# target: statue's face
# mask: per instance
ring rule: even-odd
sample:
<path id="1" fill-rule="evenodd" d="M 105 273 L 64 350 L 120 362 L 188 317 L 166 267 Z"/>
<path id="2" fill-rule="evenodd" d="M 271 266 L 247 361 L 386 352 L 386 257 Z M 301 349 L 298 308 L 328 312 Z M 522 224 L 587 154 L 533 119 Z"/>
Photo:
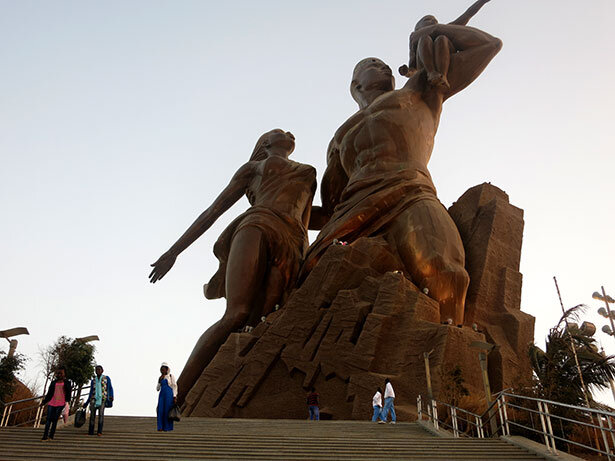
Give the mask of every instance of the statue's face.
<path id="1" fill-rule="evenodd" d="M 368 105 L 376 97 L 383 93 L 394 90 L 395 82 L 391 68 L 378 58 L 368 58 L 359 62 L 355 68 L 353 75 L 353 80 L 351 86 L 351 92 L 355 100 L 362 107 Z"/>
<path id="2" fill-rule="evenodd" d="M 271 150 L 272 148 L 276 148 L 275 151 L 280 151 L 285 152 L 287 157 L 292 153 L 295 147 L 295 139 L 294 135 L 290 132 L 286 132 L 280 129 L 276 129 L 269 132 L 268 139 L 268 150 Z"/>

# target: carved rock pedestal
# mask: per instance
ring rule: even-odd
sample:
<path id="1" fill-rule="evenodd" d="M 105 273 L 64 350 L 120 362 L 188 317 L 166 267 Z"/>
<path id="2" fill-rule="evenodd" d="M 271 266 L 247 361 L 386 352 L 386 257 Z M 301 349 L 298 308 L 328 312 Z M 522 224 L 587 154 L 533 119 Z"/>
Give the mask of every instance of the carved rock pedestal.
<path id="1" fill-rule="evenodd" d="M 518 311 L 521 277 L 517 270 L 523 220 L 518 209 L 509 205 L 504 193 L 493 186 L 483 185 L 469 190 L 450 210 L 465 242 L 471 279 L 467 325 L 477 322 L 485 335 L 466 326 L 462 328 L 439 324 L 438 304 L 418 290 L 401 271 L 401 264 L 381 237 L 363 238 L 347 246 L 331 246 L 299 288 L 292 293 L 281 310 L 273 313 L 250 333 L 233 333 L 227 340 L 186 397 L 183 414 L 192 416 L 262 418 L 306 418 L 305 394 L 312 385 L 320 394 L 322 418 L 367 419 L 372 414 L 371 398 L 386 377 L 390 378 L 396 390 L 396 409 L 400 419 L 409 419 L 414 413 L 417 394 L 427 395 L 423 353 L 434 350 L 430 357 L 433 389 L 436 399 L 442 392 L 447 371 L 459 366 L 470 392 L 482 394 L 482 382 L 476 350 L 468 346 L 473 341 L 489 341 L 501 347 L 489 355 L 493 387 L 496 391 L 518 374 L 528 371 L 524 342 L 533 335 L 533 317 Z M 507 236 L 499 233 L 509 231 L 518 234 Z M 506 230 L 502 228 L 500 220 L 508 222 Z M 519 243 L 519 251 L 515 253 L 515 242 Z M 468 249 L 468 241 L 477 247 Z"/>
<path id="2" fill-rule="evenodd" d="M 474 322 L 484 331 L 488 342 L 499 346 L 488 357 L 490 382 L 493 390 L 497 391 L 510 387 L 519 387 L 531 377 L 531 369 L 528 357 L 528 346 L 534 339 L 534 317 L 520 310 L 521 300 L 522 275 L 519 271 L 524 223 L 522 210 L 510 204 L 508 194 L 487 182 L 467 190 L 450 208 L 449 212 L 458 227 L 466 252 L 466 267 L 471 281 L 466 299 L 465 324 Z"/>

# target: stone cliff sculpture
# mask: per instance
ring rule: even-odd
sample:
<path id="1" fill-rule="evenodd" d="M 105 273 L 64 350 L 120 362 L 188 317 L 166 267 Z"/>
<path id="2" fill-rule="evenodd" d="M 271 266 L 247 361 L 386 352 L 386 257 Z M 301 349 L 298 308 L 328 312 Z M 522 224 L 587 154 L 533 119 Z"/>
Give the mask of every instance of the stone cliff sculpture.
<path id="1" fill-rule="evenodd" d="M 383 236 L 401 261 L 401 267 L 390 268 L 403 270 L 416 286 L 440 303 L 440 320 L 452 319 L 456 325 L 464 322 L 464 304 L 469 278 L 464 266 L 464 248 L 455 224 L 437 197 L 427 166 L 432 151 L 443 102 L 475 80 L 501 48 L 501 41 L 482 31 L 467 26 L 434 24 L 420 29 L 423 36 L 437 37 L 444 36 L 454 44 L 457 52 L 450 56 L 450 65 L 446 76 L 448 86 L 429 84 L 425 69 L 419 69 L 400 90 L 395 90 L 391 69 L 379 59 L 369 58 L 360 61 L 355 68 L 351 84 L 351 94 L 359 106 L 359 111 L 350 117 L 336 132 L 328 150 L 328 165 L 321 184 L 322 208 L 317 211 L 330 218 L 308 251 L 302 278 L 311 270 L 334 239 L 352 242 L 362 237 Z"/>
<path id="2" fill-rule="evenodd" d="M 231 332 L 260 322 L 261 317 L 270 313 L 294 285 L 308 244 L 307 228 L 310 218 L 312 201 L 316 186 L 316 173 L 314 168 L 288 159 L 295 146 L 294 135 L 277 129 L 264 134 L 258 141 L 250 160 L 237 171 L 230 183 L 209 208 L 205 210 L 172 247 L 155 262 L 149 279 L 153 283 L 158 281 L 171 269 L 178 255 L 206 231 L 216 219 L 245 194 L 252 206 L 229 225 L 216 242 L 214 252 L 220 263 L 218 271 L 204 288 L 206 297 L 210 299 L 226 297 L 227 307 L 223 318 L 212 326 L 201 336 L 187 362 L 178 381 L 179 391 L 178 400 L 181 402 L 196 380 Z"/>

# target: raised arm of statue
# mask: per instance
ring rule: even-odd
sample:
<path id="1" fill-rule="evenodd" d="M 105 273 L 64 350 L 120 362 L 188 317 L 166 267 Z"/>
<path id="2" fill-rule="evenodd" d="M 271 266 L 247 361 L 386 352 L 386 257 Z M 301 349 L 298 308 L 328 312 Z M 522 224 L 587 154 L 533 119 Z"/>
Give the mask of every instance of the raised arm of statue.
<path id="1" fill-rule="evenodd" d="M 469 21 L 484 5 L 491 0 L 478 0 L 473 4 L 458 18 L 450 23 L 456 25 L 467 25 Z"/>
<path id="2" fill-rule="evenodd" d="M 435 26 L 439 31 L 452 32 L 448 37 L 456 48 L 457 52 L 452 55 L 450 65 L 447 76 L 450 87 L 444 94 L 445 100 L 462 90 L 474 81 L 482 72 L 487 66 L 493 58 L 502 48 L 502 41 L 481 30 L 469 26 L 447 25 L 439 25 Z"/>
<path id="3" fill-rule="evenodd" d="M 421 28 L 419 42 L 419 55 L 423 55 L 423 64 L 427 73 L 427 78 L 430 85 L 428 92 L 434 89 L 442 94 L 445 100 L 462 90 L 476 79 L 500 50 L 502 46 L 501 40 L 473 27 L 447 24 L 436 24 Z M 409 89 L 416 84 L 411 78 L 406 84 Z M 435 56 L 441 56 L 440 61 L 432 61 Z"/>
<path id="4" fill-rule="evenodd" d="M 255 171 L 255 162 L 248 162 L 241 167 L 233 177 L 228 185 L 219 195 L 215 200 L 212 205 L 203 212 L 171 247 L 168 251 L 163 254 L 156 262 L 151 265 L 153 268 L 149 276 L 151 283 L 154 283 L 162 278 L 172 268 L 178 255 L 182 252 L 210 228 L 213 223 L 227 210 L 243 196 Z"/>

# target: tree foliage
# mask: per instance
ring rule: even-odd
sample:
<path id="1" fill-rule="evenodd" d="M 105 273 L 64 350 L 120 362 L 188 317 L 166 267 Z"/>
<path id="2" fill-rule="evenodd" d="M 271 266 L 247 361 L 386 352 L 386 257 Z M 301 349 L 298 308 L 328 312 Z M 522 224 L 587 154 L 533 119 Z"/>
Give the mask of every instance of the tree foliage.
<path id="1" fill-rule="evenodd" d="M 444 401 L 454 406 L 459 406 L 463 398 L 470 395 L 468 390 L 465 386 L 465 379 L 462 370 L 459 365 L 456 365 L 445 372 L 442 380 L 444 384 L 442 391 Z"/>
<path id="2" fill-rule="evenodd" d="M 5 351 L 0 351 L 0 400 L 6 402 L 10 399 L 14 392 L 16 384 L 16 374 L 23 369 L 26 360 L 25 356 L 18 354 L 14 354 L 11 358 Z"/>
<path id="3" fill-rule="evenodd" d="M 586 406 L 583 387 L 581 383 L 572 348 L 572 342 L 575 348 L 584 382 L 590 394 L 595 391 L 608 387 L 611 379 L 615 378 L 615 356 L 607 356 L 597 350 L 596 341 L 588 331 L 578 327 L 575 322 L 585 306 L 580 305 L 567 310 L 561 318 L 556 326 L 550 329 L 546 339 L 546 346 L 544 351 L 535 345 L 531 345 L 529 350 L 530 360 L 535 376 L 535 386 L 536 394 L 545 399 L 581 406 Z M 590 404 L 592 401 L 589 394 Z"/>
<path id="4" fill-rule="evenodd" d="M 78 386 L 87 383 L 94 373 L 95 358 L 94 360 L 95 345 L 63 336 L 61 336 L 56 342 L 41 352 L 41 360 L 45 368 L 46 377 L 52 379 L 53 375 L 59 366 L 63 366 L 66 370 L 66 377 Z"/>

